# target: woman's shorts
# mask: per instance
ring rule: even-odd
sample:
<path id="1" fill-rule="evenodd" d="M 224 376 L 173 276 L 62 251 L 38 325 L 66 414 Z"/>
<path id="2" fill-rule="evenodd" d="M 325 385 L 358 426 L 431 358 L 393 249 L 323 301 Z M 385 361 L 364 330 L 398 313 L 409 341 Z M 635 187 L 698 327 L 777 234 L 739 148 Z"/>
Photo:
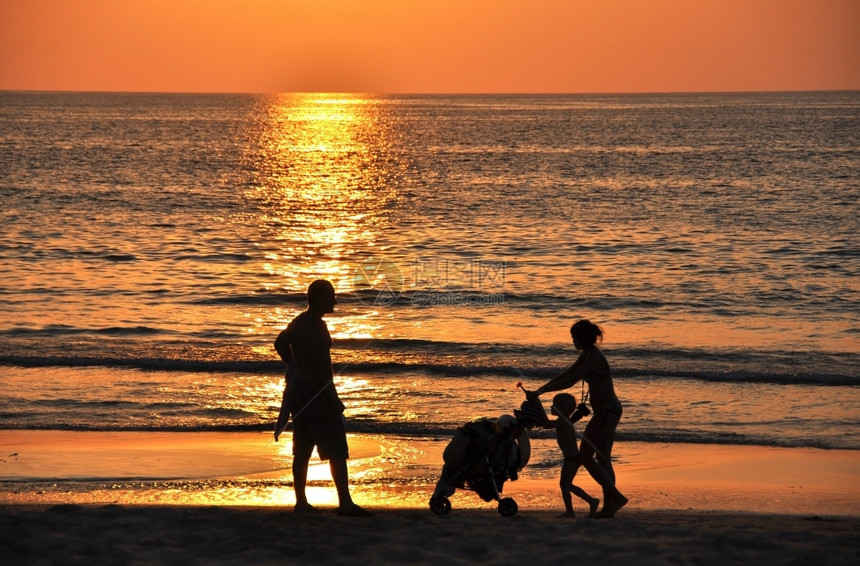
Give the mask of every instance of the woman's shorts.
<path id="1" fill-rule="evenodd" d="M 321 460 L 349 459 L 348 447 L 345 430 L 344 419 L 341 414 L 332 414 L 330 415 L 304 415 L 293 421 L 293 456 L 311 454 L 315 445 Z"/>

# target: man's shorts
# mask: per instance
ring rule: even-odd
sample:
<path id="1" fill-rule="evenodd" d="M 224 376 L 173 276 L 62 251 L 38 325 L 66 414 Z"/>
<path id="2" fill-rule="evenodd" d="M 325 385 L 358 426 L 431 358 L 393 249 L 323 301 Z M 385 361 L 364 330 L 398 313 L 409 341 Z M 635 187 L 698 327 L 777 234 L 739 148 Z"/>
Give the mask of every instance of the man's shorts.
<path id="1" fill-rule="evenodd" d="M 321 460 L 340 459 L 348 459 L 349 455 L 343 416 L 339 414 L 333 413 L 329 415 L 303 415 L 293 421 L 293 455 L 311 454 L 314 446 L 317 447 L 318 454 Z"/>

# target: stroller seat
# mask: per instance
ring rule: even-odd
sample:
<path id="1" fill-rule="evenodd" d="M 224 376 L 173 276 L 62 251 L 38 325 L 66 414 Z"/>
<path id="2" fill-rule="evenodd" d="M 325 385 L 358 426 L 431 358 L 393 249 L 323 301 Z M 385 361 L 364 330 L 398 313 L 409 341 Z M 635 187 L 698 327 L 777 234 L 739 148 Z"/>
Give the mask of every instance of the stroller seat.
<path id="1" fill-rule="evenodd" d="M 504 415 L 498 419 L 485 418 L 470 422 L 459 428 L 443 452 L 443 469 L 430 503 L 431 510 L 437 514 L 447 514 L 451 508 L 449 497 L 458 489 L 473 491 L 485 501 L 495 500 L 499 503 L 498 510 L 504 516 L 517 513 L 517 503 L 511 498 L 501 498 L 502 486 L 508 479 L 515 481 L 518 477 L 518 473 L 527 464 L 530 454 L 530 446 L 526 428 L 518 424 L 517 419 L 509 415 Z"/>

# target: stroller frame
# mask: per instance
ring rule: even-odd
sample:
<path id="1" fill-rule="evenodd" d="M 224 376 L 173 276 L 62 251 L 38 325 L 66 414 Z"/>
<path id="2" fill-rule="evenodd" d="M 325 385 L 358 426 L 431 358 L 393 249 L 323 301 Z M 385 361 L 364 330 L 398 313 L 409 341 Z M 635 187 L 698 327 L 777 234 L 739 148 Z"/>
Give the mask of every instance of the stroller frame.
<path id="1" fill-rule="evenodd" d="M 434 514 L 441 515 L 451 513 L 451 503 L 449 498 L 457 488 L 474 492 L 485 501 L 497 501 L 499 514 L 510 517 L 518 512 L 518 506 L 515 500 L 509 497 L 502 498 L 501 493 L 504 482 L 509 478 L 513 481 L 517 479 L 517 468 L 523 468 L 525 461 L 514 467 L 507 466 L 508 457 L 512 449 L 520 450 L 520 442 L 529 442 L 524 429 L 520 437 L 515 437 L 508 428 L 496 433 L 496 443 L 491 450 L 487 450 L 488 446 L 479 437 L 466 434 L 463 427 L 458 433 L 470 438 L 467 453 L 471 452 L 471 458 L 466 457 L 461 464 L 452 469 L 450 462 L 446 462 L 441 478 L 429 501 L 430 509 Z M 487 426 L 488 420 L 483 418 L 480 422 Z M 457 436 L 449 446 L 453 445 Z"/>
<path id="2" fill-rule="evenodd" d="M 489 480 L 493 490 L 491 498 L 498 502 L 498 512 L 503 516 L 510 516 L 516 514 L 518 510 L 518 505 L 514 499 L 510 497 L 502 498 L 496 481 L 495 474 L 489 473 Z M 450 513 L 452 506 L 450 500 L 442 488 L 437 488 L 431 498 L 429 503 L 431 511 L 437 515 L 441 515 Z M 474 491 L 480 495 L 479 491 L 469 479 L 470 474 L 464 470 L 460 470 L 451 479 L 452 483 L 460 484 L 461 489 Z M 491 469 L 489 458 L 485 456 L 487 470 Z"/>

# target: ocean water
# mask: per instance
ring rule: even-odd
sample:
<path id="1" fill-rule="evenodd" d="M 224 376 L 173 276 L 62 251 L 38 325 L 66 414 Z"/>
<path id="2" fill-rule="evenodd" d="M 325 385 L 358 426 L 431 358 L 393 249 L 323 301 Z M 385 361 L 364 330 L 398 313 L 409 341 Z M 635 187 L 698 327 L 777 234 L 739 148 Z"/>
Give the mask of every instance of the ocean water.
<path id="1" fill-rule="evenodd" d="M 860 192 L 860 93 L 817 93 L 542 96 L 193 95 L 2 92 L 0 98 L 0 428 L 145 431 L 270 430 L 277 415 L 284 371 L 271 346 L 279 330 L 303 309 L 308 282 L 327 277 L 337 288 L 339 305 L 327 319 L 333 336 L 336 382 L 347 405 L 349 430 L 385 435 L 444 438 L 468 419 L 509 413 L 523 401 L 517 383 L 534 388 L 576 360 L 567 329 L 580 317 L 600 323 L 606 331 L 604 345 L 625 410 L 617 440 L 860 449 L 860 246 L 857 239 Z"/>

